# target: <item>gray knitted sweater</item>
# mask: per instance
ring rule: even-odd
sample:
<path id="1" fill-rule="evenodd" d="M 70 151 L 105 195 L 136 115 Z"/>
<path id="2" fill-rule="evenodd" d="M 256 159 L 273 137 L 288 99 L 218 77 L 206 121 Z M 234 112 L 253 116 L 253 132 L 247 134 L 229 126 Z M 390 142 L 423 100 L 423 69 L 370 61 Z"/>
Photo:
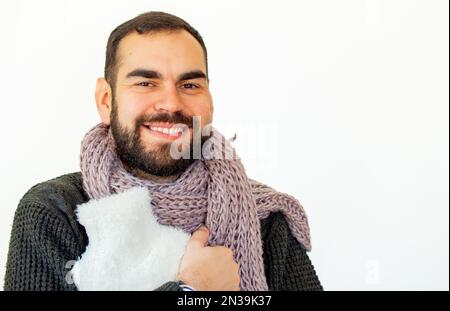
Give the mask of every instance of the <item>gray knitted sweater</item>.
<path id="1" fill-rule="evenodd" d="M 83 226 L 78 222 L 75 213 L 76 206 L 90 200 L 82 187 L 81 173 L 71 173 L 36 185 L 29 190 L 21 200 L 15 214 L 10 241 L 4 286 L 4 290 L 77 290 L 76 286 L 66 281 L 66 277 L 71 267 L 69 263 L 81 255 L 88 244 L 88 238 Z M 272 213 L 268 218 L 261 220 L 261 234 L 263 245 L 263 259 L 269 290 L 322 290 L 321 284 L 306 252 L 293 236 L 283 215 L 279 213 Z M 162 285 L 156 290 L 170 290 L 181 291 L 180 283 L 170 281 Z"/>

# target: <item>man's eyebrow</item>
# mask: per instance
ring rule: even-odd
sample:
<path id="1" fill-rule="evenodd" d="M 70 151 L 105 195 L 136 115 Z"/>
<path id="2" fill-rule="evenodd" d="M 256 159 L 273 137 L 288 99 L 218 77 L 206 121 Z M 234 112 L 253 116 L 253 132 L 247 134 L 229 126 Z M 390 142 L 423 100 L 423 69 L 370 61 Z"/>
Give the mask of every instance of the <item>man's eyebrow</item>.
<path id="1" fill-rule="evenodd" d="M 162 75 L 158 72 L 153 70 L 143 69 L 135 69 L 127 74 L 126 77 L 126 78 L 137 77 L 142 77 L 150 79 L 161 79 L 162 77 Z"/>
<path id="2" fill-rule="evenodd" d="M 179 81 L 181 81 L 193 79 L 204 79 L 208 80 L 207 76 L 206 75 L 203 71 L 199 70 L 195 70 L 187 72 L 179 75 L 178 80 Z"/>

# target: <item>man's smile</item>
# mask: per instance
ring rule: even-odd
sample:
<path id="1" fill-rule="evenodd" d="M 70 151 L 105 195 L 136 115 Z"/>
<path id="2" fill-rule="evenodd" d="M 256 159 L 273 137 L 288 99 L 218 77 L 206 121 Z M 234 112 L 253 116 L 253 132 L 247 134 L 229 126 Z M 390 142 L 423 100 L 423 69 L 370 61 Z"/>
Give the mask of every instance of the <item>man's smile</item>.
<path id="1" fill-rule="evenodd" d="M 183 130 L 188 130 L 188 127 L 186 125 L 182 126 L 172 123 L 144 123 L 142 126 L 146 131 L 147 132 L 154 136 L 165 139 L 171 140 L 175 140 L 181 137 L 183 133 Z"/>

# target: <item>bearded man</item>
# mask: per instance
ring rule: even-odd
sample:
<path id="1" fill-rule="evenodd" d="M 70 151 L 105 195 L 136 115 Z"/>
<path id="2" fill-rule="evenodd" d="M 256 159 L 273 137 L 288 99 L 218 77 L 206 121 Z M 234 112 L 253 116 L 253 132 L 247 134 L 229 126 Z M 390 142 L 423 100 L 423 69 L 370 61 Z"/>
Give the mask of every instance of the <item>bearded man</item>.
<path id="1" fill-rule="evenodd" d="M 206 46 L 200 34 L 183 19 L 163 12 L 147 12 L 122 24 L 111 32 L 107 45 L 104 77 L 97 79 L 95 98 L 101 122 L 87 133 L 81 143 L 80 172 L 67 174 L 34 186 L 22 198 L 16 211 L 11 236 L 4 290 L 308 290 L 323 290 L 307 252 L 311 249 L 308 221 L 302 206 L 295 198 L 247 177 L 243 166 L 230 142 L 211 126 L 213 119 L 213 102 L 209 87 Z"/>

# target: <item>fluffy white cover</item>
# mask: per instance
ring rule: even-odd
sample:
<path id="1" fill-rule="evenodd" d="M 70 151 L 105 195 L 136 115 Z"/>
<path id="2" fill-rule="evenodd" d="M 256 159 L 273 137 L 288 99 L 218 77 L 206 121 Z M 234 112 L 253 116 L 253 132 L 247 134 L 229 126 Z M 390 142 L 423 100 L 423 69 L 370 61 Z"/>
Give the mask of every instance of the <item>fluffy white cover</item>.
<path id="1" fill-rule="evenodd" d="M 151 199 L 147 189 L 140 187 L 134 187 L 124 192 L 106 197 L 99 200 L 92 200 L 78 206 L 76 211 L 79 222 L 85 227 L 89 240 L 86 250 L 74 265 L 71 271 L 73 280 L 79 290 L 153 290 L 168 281 L 174 280 L 178 271 L 178 267 L 190 235 L 181 230 L 174 227 L 162 225 L 158 223 L 150 205 Z"/>

